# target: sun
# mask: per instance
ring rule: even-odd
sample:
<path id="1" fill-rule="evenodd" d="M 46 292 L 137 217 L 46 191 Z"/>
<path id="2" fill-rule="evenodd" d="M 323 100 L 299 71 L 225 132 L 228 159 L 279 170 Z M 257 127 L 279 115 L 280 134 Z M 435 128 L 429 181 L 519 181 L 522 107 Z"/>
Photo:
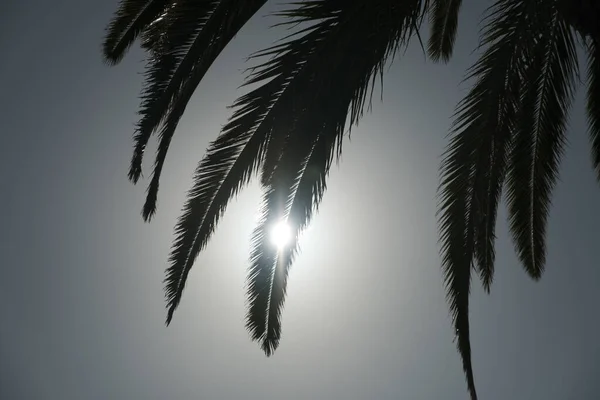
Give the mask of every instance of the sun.
<path id="1" fill-rule="evenodd" d="M 291 230 L 288 224 L 284 221 L 280 221 L 271 228 L 270 235 L 271 242 L 279 249 L 283 249 L 287 245 L 288 245 L 291 239 Z"/>

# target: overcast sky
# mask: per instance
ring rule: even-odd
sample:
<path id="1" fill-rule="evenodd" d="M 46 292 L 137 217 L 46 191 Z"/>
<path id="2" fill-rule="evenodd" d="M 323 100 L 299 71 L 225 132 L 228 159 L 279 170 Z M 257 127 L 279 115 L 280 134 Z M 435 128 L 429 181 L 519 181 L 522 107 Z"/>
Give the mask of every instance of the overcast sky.
<path id="1" fill-rule="evenodd" d="M 332 171 L 323 204 L 302 243 L 302 253 L 292 269 L 284 317 L 282 345 L 272 358 L 266 358 L 244 329 L 244 282 L 251 234 L 260 197 L 258 184 L 251 185 L 232 203 L 206 251 L 198 258 L 172 326 L 166 328 L 162 281 L 174 225 L 196 164 L 231 112 L 226 108 L 238 96 L 245 56 L 275 40 L 266 9 L 245 28 L 217 62 L 199 88 L 179 128 L 163 173 L 158 214 L 151 224 L 143 223 L 140 215 L 146 181 L 134 187 L 126 180 L 143 67 L 143 53 L 134 49 L 121 65 L 111 69 L 102 63 L 100 46 L 103 30 L 116 6 L 116 0 L 0 0 L 0 398 L 10 400 L 157 399 L 467 399 L 467 392 L 442 286 L 435 217 L 439 159 L 453 108 L 468 86 L 458 85 L 477 41 L 477 20 L 486 1 L 465 1 L 455 56 L 449 66 L 433 65 L 416 45 L 394 63 L 385 80 L 384 103 L 377 103 L 345 144 L 342 163 Z M 499 215 L 496 276 L 490 297 L 484 294 L 476 280 L 472 296 L 472 344 L 476 383 L 482 400 L 527 399 L 593 399 L 600 392 L 599 285 L 600 192 L 591 169 L 581 93 L 572 113 L 570 143 L 555 196 L 548 232 L 548 265 L 542 280 L 534 284 L 518 265 L 507 231 L 504 209 Z"/>

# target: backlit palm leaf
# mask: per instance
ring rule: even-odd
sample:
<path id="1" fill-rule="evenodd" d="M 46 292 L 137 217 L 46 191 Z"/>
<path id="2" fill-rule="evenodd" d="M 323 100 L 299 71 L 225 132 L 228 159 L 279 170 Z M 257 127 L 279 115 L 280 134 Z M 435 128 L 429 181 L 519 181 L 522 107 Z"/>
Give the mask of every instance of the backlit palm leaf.
<path id="1" fill-rule="evenodd" d="M 471 272 L 472 264 L 476 263 L 484 285 L 488 289 L 493 277 L 494 259 L 495 220 L 502 184 L 505 178 L 507 154 L 510 149 L 516 116 L 520 101 L 519 91 L 526 68 L 527 56 L 533 44 L 528 32 L 530 28 L 532 2 L 526 1 L 499 0 L 488 10 L 482 43 L 487 49 L 470 71 L 468 78 L 476 80 L 474 87 L 459 105 L 453 130 L 453 135 L 442 165 L 442 178 L 440 196 L 440 224 L 442 248 L 442 260 L 451 312 L 454 320 L 459 352 L 462 358 L 470 393 L 473 399 L 477 398 L 472 371 L 468 313 Z"/>
<path id="2" fill-rule="evenodd" d="M 511 229 L 519 257 L 529 275 L 537 279 L 543 271 L 545 260 L 545 234 L 546 222 L 549 211 L 551 191 L 556 181 L 560 160 L 564 146 L 568 111 L 573 97 L 575 80 L 578 67 L 574 38 L 571 30 L 560 17 L 552 3 L 547 1 L 538 3 L 532 23 L 534 31 L 529 34 L 535 38 L 535 47 L 528 57 L 529 66 L 522 84 L 523 96 L 517 124 L 507 179 L 507 196 Z"/>
<path id="3" fill-rule="evenodd" d="M 329 166 L 327 153 L 319 149 L 313 153 L 314 147 L 324 147 L 324 137 L 320 135 L 315 144 L 311 141 L 294 144 L 305 146 L 309 156 L 305 157 L 298 151 L 290 151 L 285 154 L 296 160 L 287 160 L 285 156 L 281 162 L 288 166 L 287 170 L 280 163 L 272 176 L 273 185 L 267 189 L 264 202 L 263 215 L 259 226 L 253 233 L 253 250 L 251 256 L 251 264 L 248 280 L 248 298 L 249 305 L 246 325 L 253 339 L 260 342 L 262 349 L 270 356 L 279 344 L 281 329 L 280 317 L 286 290 L 288 270 L 294 254 L 297 250 L 297 234 L 309 221 L 313 208 L 317 206 L 325 187 L 325 177 Z M 269 241 L 269 230 L 280 221 L 286 221 L 295 235 L 290 246 L 279 250 Z M 295 167 L 293 172 L 288 167 Z"/>
<path id="4" fill-rule="evenodd" d="M 589 126 L 589 131 L 591 139 L 592 151 L 592 157 L 593 165 L 598 180 L 600 180 L 600 39 L 596 40 L 590 40 L 587 47 L 588 51 L 588 73 L 587 106 L 586 108 Z"/>
<path id="5" fill-rule="evenodd" d="M 152 217 L 156 209 L 156 202 L 160 176 L 171 139 L 192 95 L 209 68 L 233 37 L 264 4 L 266 0 L 249 0 L 242 3 L 232 12 L 233 0 L 221 0 L 201 24 L 199 28 L 192 20 L 189 25 L 199 31 L 188 45 L 170 50 L 167 55 L 159 57 L 157 70 L 150 70 L 148 80 L 149 86 L 146 90 L 141 113 L 142 117 L 138 127 L 137 142 L 132 163 L 131 174 L 135 180 L 136 173 L 141 171 L 141 158 L 147 139 L 163 118 L 165 119 L 159 135 L 159 144 L 152 178 L 148 188 L 147 199 L 143 209 L 143 215 L 146 220 Z M 198 7 L 198 1 L 186 0 L 190 4 L 185 7 L 186 1 L 173 8 L 173 13 L 180 12 L 175 22 L 168 22 L 178 34 L 179 20 L 189 20 L 188 15 L 195 15 L 192 11 Z M 185 43 L 185 39 L 177 38 L 174 42 Z M 167 34 L 167 40 L 170 44 L 172 35 Z M 151 74 L 157 72 L 158 78 Z M 173 57 L 178 59 L 173 63 Z M 163 74 L 167 72 L 168 77 Z"/>
<path id="6" fill-rule="evenodd" d="M 236 111 L 216 142 L 212 144 L 196 172 L 194 187 L 189 194 L 187 203 L 176 227 L 176 239 L 171 252 L 170 265 L 167 271 L 166 288 L 167 302 L 169 310 L 167 324 L 171 321 L 174 312 L 181 298 L 188 274 L 199 252 L 205 246 L 213 232 L 217 222 L 229 201 L 262 162 L 265 147 L 268 142 L 285 99 L 281 99 L 288 88 L 290 80 L 301 70 L 301 58 L 308 54 L 313 45 L 311 40 L 300 45 L 297 53 L 287 52 L 272 62 L 282 61 L 280 68 L 272 68 L 250 78 L 270 80 L 265 84 L 240 97 L 234 105 Z"/>
<path id="7" fill-rule="evenodd" d="M 271 160 L 263 168 L 263 179 L 266 189 L 262 219 L 254 233 L 248 289 L 249 304 L 247 326 L 254 340 L 260 341 L 265 354 L 271 354 L 278 345 L 281 333 L 280 317 L 285 295 L 288 271 L 296 251 L 296 239 L 289 248 L 278 251 L 269 241 L 269 229 L 280 220 L 288 221 L 293 237 L 297 238 L 302 228 L 308 223 L 313 207 L 317 206 L 325 187 L 325 178 L 335 149 L 339 149 L 348 113 L 350 125 L 358 121 L 374 78 L 380 74 L 386 61 L 410 36 L 416 23 L 415 17 L 419 15 L 421 2 L 417 1 L 394 5 L 387 1 L 313 1 L 287 13 L 293 23 L 303 20 L 319 21 L 314 26 L 327 24 L 329 31 L 311 57 L 307 59 L 305 69 L 290 85 L 301 84 L 287 113 L 286 130 L 272 133 L 271 140 L 276 139 L 276 144 L 267 149 L 266 158 Z"/>
<path id="8" fill-rule="evenodd" d="M 435 61 L 441 60 L 447 62 L 451 58 L 457 30 L 459 12 L 462 4 L 462 0 L 432 0 L 432 8 L 430 16 L 431 28 L 431 34 L 428 46 L 428 52 L 431 58 Z"/>
<path id="9" fill-rule="evenodd" d="M 328 32 L 328 27 L 316 26 L 304 32 L 307 37 L 300 37 L 276 48 L 282 48 L 281 53 L 250 75 L 247 85 L 263 81 L 267 82 L 238 99 L 234 105 L 236 112 L 217 141 L 209 148 L 208 153 L 197 169 L 194 186 L 176 228 L 176 239 L 172 249 L 166 282 L 166 293 L 169 312 L 167 320 L 169 324 L 180 300 L 188 274 L 199 252 L 206 244 L 228 202 L 250 176 L 263 163 L 265 146 L 272 138 L 274 131 L 280 134 L 286 134 L 282 129 L 290 115 L 291 106 L 307 78 L 295 79 L 300 74 L 311 75 L 307 71 L 305 59 L 313 55 L 315 47 Z"/>
<path id="10" fill-rule="evenodd" d="M 146 44 L 156 50 L 149 59 L 147 64 L 140 112 L 141 117 L 134 136 L 134 150 L 129 173 L 129 177 L 133 183 L 137 182 L 142 172 L 142 158 L 147 144 L 153 132 L 157 129 L 167 113 L 174 98 L 179 92 L 184 81 L 191 68 L 190 63 L 197 62 L 206 46 L 206 39 L 203 43 L 198 37 L 211 37 L 215 32 L 208 29 L 207 25 L 213 14 L 218 3 L 212 0 L 181 0 L 172 5 L 165 13 L 155 20 L 147 30 Z M 190 49 L 194 43 L 198 43 L 196 54 L 191 54 Z M 189 8 L 194 5 L 193 13 Z"/>
<path id="11" fill-rule="evenodd" d="M 103 54 L 106 62 L 110 64 L 116 64 L 121 61 L 124 56 L 131 45 L 138 37 L 145 30 L 164 12 L 167 7 L 173 0 L 121 0 L 119 7 L 114 16 L 107 29 L 107 34 L 103 46 Z"/>

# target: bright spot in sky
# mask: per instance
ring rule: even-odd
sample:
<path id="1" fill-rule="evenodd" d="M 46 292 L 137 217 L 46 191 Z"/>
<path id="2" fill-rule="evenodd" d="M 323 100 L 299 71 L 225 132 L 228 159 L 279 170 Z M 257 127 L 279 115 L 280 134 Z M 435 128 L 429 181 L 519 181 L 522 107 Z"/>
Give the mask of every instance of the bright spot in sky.
<path id="1" fill-rule="evenodd" d="M 281 221 L 272 227 L 270 236 L 271 238 L 271 242 L 279 249 L 283 248 L 290 242 L 291 236 L 291 231 L 289 225 L 285 221 Z"/>

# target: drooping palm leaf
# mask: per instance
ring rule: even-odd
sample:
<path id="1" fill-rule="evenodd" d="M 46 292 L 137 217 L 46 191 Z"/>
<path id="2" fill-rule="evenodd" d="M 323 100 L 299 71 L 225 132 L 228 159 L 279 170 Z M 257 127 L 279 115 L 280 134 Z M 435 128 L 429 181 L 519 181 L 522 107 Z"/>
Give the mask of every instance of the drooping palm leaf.
<path id="1" fill-rule="evenodd" d="M 175 229 L 176 238 L 173 245 L 169 261 L 171 266 L 167 269 L 166 290 L 168 312 L 167 325 L 171 322 L 174 312 L 180 301 L 189 272 L 199 252 L 206 245 L 229 201 L 249 179 L 252 174 L 259 166 L 263 157 L 264 147 L 270 135 L 268 127 L 261 124 L 269 110 L 275 102 L 283 79 L 274 79 L 268 84 L 254 90 L 237 101 L 236 105 L 238 109 L 219 137 L 209 148 L 206 155 L 197 168 L 194 186 L 188 195 L 188 199 Z"/>
<path id="2" fill-rule="evenodd" d="M 560 161 L 564 146 L 568 112 L 573 97 L 578 66 L 574 39 L 571 29 L 560 16 L 552 2 L 540 2 L 535 12 L 535 20 L 531 22 L 535 30 L 530 34 L 536 38 L 535 48 L 528 56 L 529 66 L 523 84 L 523 95 L 521 104 L 507 179 L 507 197 L 509 209 L 510 226 L 519 257 L 529 275 L 536 279 L 541 276 L 545 262 L 545 230 L 550 204 L 551 192 L 556 180 Z"/>
<path id="3" fill-rule="evenodd" d="M 309 222 L 313 208 L 317 206 L 325 188 L 325 179 L 329 166 L 327 153 L 319 148 L 325 146 L 325 139 L 323 135 L 319 135 L 316 142 L 294 143 L 307 147 L 309 157 L 303 157 L 299 151 L 288 151 L 272 176 L 273 185 L 266 191 L 263 214 L 259 227 L 253 232 L 253 250 L 251 256 L 251 265 L 248 280 L 248 312 L 246 325 L 253 340 L 259 341 L 265 354 L 271 355 L 278 346 L 281 333 L 281 312 L 286 291 L 288 270 L 297 248 L 297 239 L 295 235 L 290 246 L 279 250 L 269 241 L 270 229 L 280 221 L 285 221 L 296 235 Z M 315 147 L 320 147 L 314 152 Z"/>
<path id="4" fill-rule="evenodd" d="M 160 176 L 171 139 L 192 95 L 209 68 L 224 48 L 235 35 L 262 6 L 266 0 L 250 0 L 242 3 L 231 0 L 221 0 L 203 23 L 198 34 L 189 46 L 170 52 L 169 61 L 173 54 L 181 54 L 177 62 L 165 61 L 166 65 L 175 66 L 166 81 L 162 73 L 167 69 L 162 65 L 158 67 L 164 70 L 158 71 L 159 79 L 147 78 L 151 86 L 146 90 L 147 96 L 144 101 L 138 135 L 138 142 L 132 163 L 132 173 L 135 178 L 136 167 L 141 167 L 141 156 L 148 137 L 160 122 L 159 114 L 163 113 L 164 123 L 159 135 L 159 145 L 152 178 L 148 188 L 147 199 L 143 209 L 143 216 L 147 221 L 156 211 L 156 200 Z M 192 2 L 187 12 L 183 5 L 174 8 L 174 12 L 178 11 L 182 15 L 179 20 L 192 13 L 198 2 L 191 0 L 187 0 Z M 184 40 L 177 39 L 178 44 Z M 176 21 L 174 26 L 180 26 Z M 164 57 L 160 57 L 160 63 Z"/>
<path id="5" fill-rule="evenodd" d="M 154 19 L 141 33 L 140 40 L 141 48 L 147 52 L 150 58 L 166 54 L 169 42 L 167 36 L 168 29 L 170 25 L 174 20 L 171 13 L 172 10 L 179 5 L 179 1 L 171 0 L 163 12 Z"/>
<path id="6" fill-rule="evenodd" d="M 218 2 L 211 0 L 181 0 L 168 9 L 166 13 L 156 20 L 146 31 L 145 45 L 152 46 L 155 52 L 149 59 L 145 74 L 144 87 L 142 91 L 140 116 L 134 136 L 134 149 L 129 172 L 129 179 L 136 184 L 142 173 L 142 159 L 147 145 L 151 136 L 159 127 L 165 116 L 171 109 L 171 104 L 182 88 L 182 84 L 189 74 L 191 67 L 191 63 L 197 62 L 206 47 L 206 40 L 202 41 L 198 37 L 211 37 L 216 33 L 207 28 L 208 22 L 212 17 Z M 195 54 L 190 54 L 190 48 L 193 43 L 199 43 L 198 50 Z M 184 58 L 188 62 L 182 66 L 181 64 Z M 181 72 L 173 79 L 177 70 Z"/>
<path id="7" fill-rule="evenodd" d="M 228 202 L 264 160 L 264 148 L 273 135 L 274 130 L 280 131 L 286 127 L 282 123 L 288 120 L 290 107 L 299 92 L 301 85 L 306 79 L 294 80 L 299 73 L 310 74 L 305 71 L 305 59 L 313 54 L 314 49 L 327 33 L 327 27 L 318 26 L 304 32 L 305 36 L 287 44 L 293 51 L 282 50 L 279 55 L 266 63 L 249 77 L 247 84 L 268 81 L 239 99 L 234 104 L 236 111 L 217 141 L 209 147 L 207 154 L 197 169 L 194 186 L 189 195 L 187 203 L 176 227 L 176 237 L 170 257 L 170 265 L 167 271 L 166 289 L 168 312 L 167 324 L 171 321 L 174 312 L 180 301 L 188 274 L 199 252 L 206 244 Z"/>
<path id="8" fill-rule="evenodd" d="M 114 16 L 107 29 L 107 33 L 103 45 L 103 55 L 107 63 L 112 64 L 116 64 L 121 61 L 124 56 L 131 45 L 146 28 L 163 13 L 167 7 L 173 0 L 121 0 L 119 7 Z"/>
<path id="9" fill-rule="evenodd" d="M 432 9 L 430 12 L 431 34 L 428 45 L 428 55 L 435 61 L 441 60 L 447 63 L 452 55 L 458 23 L 458 18 L 462 2 L 462 0 L 432 0 Z"/>
<path id="10" fill-rule="evenodd" d="M 360 33 L 364 35 L 370 34 L 372 35 L 384 29 L 389 29 L 389 42 L 407 44 L 408 40 L 413 34 L 417 34 L 428 4 L 428 0 L 409 0 L 398 4 L 393 0 L 377 1 L 370 3 L 364 0 L 331 0 L 327 1 L 320 0 L 296 3 L 301 6 L 297 9 L 281 12 L 279 16 L 289 19 L 295 24 L 314 21 L 320 19 L 329 25 L 338 18 L 335 13 L 342 9 L 347 10 L 356 9 L 368 11 L 372 9 L 377 13 L 377 21 L 371 21 L 375 24 L 380 24 L 378 28 L 368 27 L 363 23 L 364 29 Z M 278 161 L 287 136 L 283 135 L 275 138 L 270 142 L 262 170 L 262 184 L 267 186 L 270 176 Z M 351 126 L 361 116 L 367 93 L 360 92 L 355 95 L 361 99 L 362 103 L 354 103 L 350 110 Z M 345 57 L 353 61 L 358 55 L 349 56 L 342 53 L 341 47 L 337 46 L 332 54 L 326 53 L 327 60 L 333 57 Z M 350 46 L 345 50 L 351 53 L 360 48 L 361 44 L 366 47 L 364 40 L 369 38 L 363 37 L 355 39 L 354 46 Z M 259 55 L 265 55 L 282 51 L 281 48 L 274 47 Z M 377 70 L 377 74 L 368 71 L 368 76 L 374 80 L 376 75 L 382 77 L 383 71 Z M 390 16 L 397 15 L 400 20 L 394 25 L 390 25 Z M 349 65 L 339 65 L 339 71 L 347 69 Z M 322 90 L 323 88 L 316 87 L 312 90 Z M 322 68 L 326 68 L 328 63 L 326 62 Z M 295 121 L 290 121 L 290 124 L 295 124 Z M 386 16 L 386 12 L 393 13 Z M 335 29 L 332 29 L 332 38 Z M 370 85 L 365 84 L 365 89 Z"/>
<path id="11" fill-rule="evenodd" d="M 600 178 L 600 39 L 596 40 L 590 40 L 587 46 L 588 58 L 587 101 L 586 108 L 592 148 L 592 160 L 598 181 Z"/>
<path id="12" fill-rule="evenodd" d="M 249 132 L 236 130 L 230 122 L 231 129 L 222 135 L 210 146 L 206 156 L 197 168 L 194 186 L 188 194 L 188 199 L 175 230 L 176 238 L 169 259 L 170 264 L 165 281 L 165 290 L 168 310 L 167 325 L 171 322 L 174 312 L 180 301 L 189 272 L 200 250 L 206 245 L 229 201 L 249 179 L 259 164 L 266 136 Z"/>
<path id="13" fill-rule="evenodd" d="M 265 354 L 271 354 L 278 345 L 281 333 L 280 317 L 285 295 L 287 276 L 296 248 L 296 241 L 280 252 L 269 242 L 269 229 L 278 221 L 287 219 L 294 238 L 298 236 L 321 197 L 333 150 L 340 144 L 348 114 L 350 124 L 355 123 L 361 115 L 374 78 L 380 74 L 387 59 L 410 37 L 422 7 L 420 0 L 398 4 L 386 1 L 314 1 L 305 3 L 297 9 L 287 13 L 293 23 L 306 19 L 318 21 L 315 26 L 326 23 L 330 31 L 306 63 L 306 73 L 297 75 L 291 85 L 299 84 L 302 89 L 295 97 L 292 107 L 288 110 L 287 129 L 272 135 L 277 144 L 268 147 L 266 157 L 272 161 L 263 166 L 263 183 L 267 184 L 262 219 L 254 234 L 248 290 L 249 303 L 247 326 L 254 340 L 260 341 Z"/>
<path id="14" fill-rule="evenodd" d="M 529 32 L 531 21 L 532 1 L 499 0 L 488 9 L 482 41 L 482 45 L 486 50 L 469 72 L 468 78 L 476 81 L 474 87 L 458 107 L 451 141 L 446 152 L 442 166 L 442 178 L 440 192 L 440 226 L 442 249 L 442 262 L 448 294 L 448 299 L 456 330 L 458 350 L 462 358 L 471 397 L 477 399 L 472 369 L 468 318 L 471 271 L 474 261 L 487 290 L 493 278 L 494 258 L 495 223 L 500 194 L 506 171 L 507 154 L 510 149 L 517 111 L 520 103 L 519 91 L 526 68 L 527 54 L 533 46 Z"/>

